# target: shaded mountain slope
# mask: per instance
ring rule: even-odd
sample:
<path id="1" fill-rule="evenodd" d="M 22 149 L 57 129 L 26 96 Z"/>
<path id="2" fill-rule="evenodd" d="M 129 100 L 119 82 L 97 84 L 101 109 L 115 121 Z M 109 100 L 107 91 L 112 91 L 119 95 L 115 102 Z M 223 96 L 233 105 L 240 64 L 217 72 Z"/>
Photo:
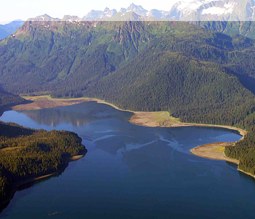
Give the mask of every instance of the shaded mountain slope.
<path id="1" fill-rule="evenodd" d="M 234 157 L 241 160 L 240 168 L 251 172 L 255 171 L 254 156 L 249 156 L 255 152 L 255 142 L 254 131 L 255 123 L 255 104 L 254 99 L 255 76 L 254 53 L 255 49 L 253 40 L 244 36 L 219 33 L 187 23 L 179 22 L 35 22 L 29 21 L 14 36 L 0 42 L 0 83 L 8 92 L 21 93 L 49 93 L 56 96 L 67 97 L 87 96 L 103 98 L 124 108 L 140 110 L 166 110 L 185 121 L 203 123 L 212 123 L 234 125 L 246 128 L 249 132 L 244 141 L 238 143 L 234 149 L 230 148 L 226 150 L 229 156 Z M 248 144 L 250 153 L 246 154 Z"/>
<path id="2" fill-rule="evenodd" d="M 100 97 L 127 108 L 139 110 L 169 110 L 175 115 L 185 120 L 191 120 L 197 122 L 203 122 L 227 124 L 236 124 L 243 120 L 248 112 L 253 112 L 254 101 L 253 96 L 249 91 L 243 88 L 242 83 L 248 88 L 252 88 L 252 85 L 247 85 L 242 77 L 253 77 L 255 66 L 252 61 L 255 49 L 253 40 L 241 36 L 233 37 L 219 33 L 209 32 L 197 26 L 183 22 L 79 22 L 75 23 L 63 22 L 29 22 L 25 24 L 17 33 L 15 38 L 10 38 L 2 42 L 0 46 L 0 62 L 4 67 L 0 69 L 0 83 L 9 91 L 19 93 L 36 93 L 47 92 L 57 96 L 68 97 L 87 96 Z"/>
<path id="3" fill-rule="evenodd" d="M 189 57 L 203 61 L 216 63 L 227 68 L 228 72 L 239 76 L 254 77 L 253 73 L 255 68 L 250 60 L 254 58 L 254 42 L 250 39 L 241 36 L 237 37 L 232 37 L 222 34 L 209 32 L 198 27 L 184 22 L 78 22 L 74 23 L 64 22 L 27 22 L 17 33 L 15 38 L 10 38 L 0 43 L 0 64 L 4 67 L 0 69 L 0 83 L 9 91 L 19 93 L 29 93 L 41 91 L 53 91 L 64 86 L 66 90 L 62 95 L 67 96 L 77 96 L 84 95 L 84 91 L 106 76 L 116 71 L 121 67 L 129 63 L 133 60 L 146 49 L 153 51 L 156 49 L 171 52 L 177 52 Z M 130 65 L 130 71 L 132 71 L 132 65 Z M 247 86 L 248 89 L 253 86 Z"/>
<path id="4" fill-rule="evenodd" d="M 136 60 L 96 83 L 94 87 L 89 88 L 86 92 L 87 95 L 101 98 L 116 103 L 122 107 L 135 110 L 151 111 L 164 110 L 170 111 L 174 115 L 181 118 L 186 121 L 214 123 L 221 124 L 235 124 L 241 122 L 246 116 L 247 111 L 253 110 L 254 103 L 254 96 L 241 85 L 237 78 L 227 74 L 223 68 L 209 62 L 202 62 L 185 56 L 179 53 L 165 52 L 159 51 L 148 55 L 146 51 L 137 57 Z M 134 67 L 130 72 L 130 66 Z"/>
<path id="5" fill-rule="evenodd" d="M 26 100 L 25 100 L 20 97 L 16 95 L 14 95 L 5 91 L 0 87 L 0 115 L 2 115 L 3 111 L 9 108 L 14 105 L 19 104 L 26 102 Z"/>

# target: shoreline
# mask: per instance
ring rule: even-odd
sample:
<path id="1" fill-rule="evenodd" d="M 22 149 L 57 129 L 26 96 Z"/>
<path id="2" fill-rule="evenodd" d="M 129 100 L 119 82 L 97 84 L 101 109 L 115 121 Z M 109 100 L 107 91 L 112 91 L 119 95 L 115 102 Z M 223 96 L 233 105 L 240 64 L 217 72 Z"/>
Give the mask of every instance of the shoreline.
<path id="1" fill-rule="evenodd" d="M 96 102 L 100 104 L 104 104 L 109 106 L 120 111 L 125 112 L 135 113 L 136 111 L 122 109 L 115 105 L 106 101 L 96 98 L 85 97 L 75 98 L 56 98 L 52 97 L 49 95 L 44 95 L 40 96 L 20 96 L 24 99 L 28 101 L 32 101 L 29 103 L 25 103 L 16 105 L 11 108 L 13 110 L 19 111 L 36 110 L 44 109 L 67 106 L 75 105 L 80 103 L 87 102 Z"/>
<path id="2" fill-rule="evenodd" d="M 243 140 L 245 136 L 248 132 L 245 130 L 237 127 L 225 125 L 210 124 L 196 123 L 192 123 L 182 122 L 177 118 L 173 117 L 167 112 L 161 111 L 163 112 L 143 112 L 133 111 L 134 115 L 131 117 L 129 121 L 133 124 L 148 127 L 166 127 L 170 128 L 187 127 L 202 127 L 217 128 L 221 128 L 229 130 L 238 132 L 241 137 L 242 135 L 242 137 L 239 141 Z M 165 113 L 164 117 L 159 118 L 158 121 L 151 121 L 152 119 L 156 119 L 152 117 L 154 116 L 155 118 L 158 114 L 162 114 Z"/>
<path id="3" fill-rule="evenodd" d="M 232 142 L 226 143 L 228 142 L 217 142 L 219 143 L 214 143 L 202 145 L 191 149 L 190 151 L 192 154 L 197 156 L 200 157 L 213 160 L 219 160 L 233 163 L 234 164 L 239 165 L 239 160 L 227 157 L 224 152 L 225 148 L 225 147 L 229 147 L 233 146 L 234 143 Z"/>
<path id="4" fill-rule="evenodd" d="M 54 171 L 56 172 L 51 173 L 36 177 L 31 178 L 14 183 L 14 188 L 16 189 L 23 186 L 27 185 L 27 184 L 39 182 L 46 179 L 50 178 L 54 176 L 56 176 L 62 171 L 60 170 L 58 171 Z M 83 158 L 85 156 L 83 155 L 76 155 L 72 156 L 69 160 L 68 163 L 70 162 L 79 160 Z"/>
<path id="5" fill-rule="evenodd" d="M 104 104 L 123 112 L 129 112 L 134 114 L 129 118 L 129 122 L 135 125 L 147 127 L 166 127 L 170 128 L 187 127 L 199 127 L 220 128 L 238 132 L 240 136 L 242 136 L 240 140 L 236 142 L 217 142 L 205 145 L 201 145 L 191 149 L 190 151 L 193 155 L 208 159 L 219 160 L 230 162 L 238 165 L 240 161 L 227 157 L 224 152 L 225 147 L 232 146 L 234 147 L 235 143 L 242 141 L 248 132 L 247 131 L 237 127 L 224 125 L 205 124 L 193 123 L 184 123 L 180 121 L 180 119 L 171 116 L 169 112 L 164 111 L 156 112 L 146 112 L 127 110 L 121 108 L 113 104 L 103 100 L 96 98 L 80 97 L 82 98 L 53 98 L 47 94 L 43 96 L 21 96 L 27 100 L 32 101 L 32 103 L 18 105 L 11 108 L 18 111 L 29 110 L 36 110 L 46 108 L 51 108 L 63 106 L 68 106 L 85 102 L 96 102 L 100 104 Z M 255 178 L 252 174 L 246 172 L 238 169 L 240 171 Z"/>
<path id="6" fill-rule="evenodd" d="M 23 96 L 21 97 L 29 101 L 33 101 L 32 103 L 22 104 L 12 107 L 13 110 L 21 111 L 42 109 L 73 105 L 85 102 L 96 102 L 100 104 L 104 104 L 112 107 L 113 108 L 123 112 L 129 112 L 134 114 L 129 120 L 130 123 L 137 125 L 148 127 L 167 127 L 171 128 L 171 127 L 175 128 L 180 127 L 207 127 L 228 129 L 229 130 L 236 131 L 243 137 L 239 141 L 243 140 L 248 131 L 233 126 L 221 125 L 210 124 L 190 123 L 186 123 L 182 122 L 177 118 L 171 116 L 170 113 L 165 111 L 151 112 L 135 111 L 122 109 L 115 105 L 104 100 L 96 98 L 83 97 L 79 98 L 53 98 L 48 95 L 44 95 L 42 96 Z M 49 103 L 55 102 L 55 105 L 48 104 L 40 105 L 42 102 L 40 101 L 51 102 Z M 157 121 L 152 121 L 155 119 Z"/>
<path id="7" fill-rule="evenodd" d="M 86 155 L 75 155 L 71 157 L 69 162 L 76 161 L 81 159 Z"/>
<path id="8" fill-rule="evenodd" d="M 238 168 L 237 170 L 242 173 L 251 177 L 255 179 L 255 175 L 254 175 L 250 173 L 245 171 Z"/>
<path id="9" fill-rule="evenodd" d="M 22 98 L 31 102 L 27 103 L 16 105 L 11 108 L 13 110 L 19 111 L 38 110 L 42 109 L 59 107 L 64 106 L 68 106 L 78 104 L 83 102 L 85 101 L 81 98 L 75 98 L 65 99 L 57 98 L 53 98 L 48 95 L 45 95 L 41 96 L 22 96 Z"/>
<path id="10" fill-rule="evenodd" d="M 10 202 L 17 191 L 22 190 L 35 184 L 48 179 L 52 177 L 60 175 L 68 166 L 70 162 L 76 161 L 82 159 L 85 155 L 87 153 L 82 154 L 78 154 L 70 157 L 63 166 L 62 166 L 57 170 L 53 172 L 47 174 L 43 174 L 36 177 L 30 177 L 23 179 L 18 180 L 13 182 L 12 180 L 8 186 L 8 191 L 6 191 L 6 194 L 3 200 L 1 200 L 1 203 L 0 210 L 4 209 L 9 203 Z"/>

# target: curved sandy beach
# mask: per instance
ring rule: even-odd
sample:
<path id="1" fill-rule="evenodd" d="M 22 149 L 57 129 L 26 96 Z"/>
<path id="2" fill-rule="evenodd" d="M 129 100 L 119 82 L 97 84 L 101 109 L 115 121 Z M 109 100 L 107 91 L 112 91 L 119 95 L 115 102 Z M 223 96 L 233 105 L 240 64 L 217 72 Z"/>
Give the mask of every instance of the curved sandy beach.
<path id="1" fill-rule="evenodd" d="M 197 156 L 209 159 L 218 160 L 222 160 L 233 163 L 239 165 L 239 160 L 233 159 L 226 156 L 224 152 L 225 148 L 226 147 L 233 146 L 233 143 L 228 143 L 224 142 L 220 143 L 221 142 L 217 143 L 208 144 L 196 147 L 190 150 L 191 153 Z"/>

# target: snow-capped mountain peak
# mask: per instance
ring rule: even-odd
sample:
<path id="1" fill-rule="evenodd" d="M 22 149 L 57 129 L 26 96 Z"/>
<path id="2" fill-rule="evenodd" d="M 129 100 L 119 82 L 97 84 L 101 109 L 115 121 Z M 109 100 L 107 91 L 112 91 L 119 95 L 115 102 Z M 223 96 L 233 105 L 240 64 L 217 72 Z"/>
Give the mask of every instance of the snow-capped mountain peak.
<path id="1" fill-rule="evenodd" d="M 254 0 L 183 0 L 176 3 L 171 9 L 169 17 L 181 20 L 193 21 L 210 20 L 250 20 L 252 15 L 251 16 L 252 7 L 254 7 Z"/>
<path id="2" fill-rule="evenodd" d="M 37 17 L 28 19 L 28 20 L 33 21 L 38 21 L 42 22 L 47 21 L 59 21 L 62 19 L 54 18 L 53 18 L 46 14 L 38 16 Z"/>
<path id="3" fill-rule="evenodd" d="M 127 12 L 133 12 L 141 16 L 146 16 L 146 15 L 148 11 L 145 9 L 140 5 L 136 5 L 133 3 L 127 8 Z"/>
<path id="4" fill-rule="evenodd" d="M 203 15 L 206 14 L 216 15 L 229 14 L 233 13 L 234 9 L 237 4 L 238 3 L 230 2 L 228 3 L 226 3 L 222 6 L 224 7 L 219 7 L 215 6 L 208 8 L 204 9 L 202 12 Z"/>
<path id="5" fill-rule="evenodd" d="M 81 20 L 92 21 L 101 21 L 105 20 L 109 21 L 122 21 L 126 19 L 129 20 L 153 20 L 153 21 L 157 20 L 170 21 L 168 20 L 187 21 L 206 21 L 210 20 L 217 21 L 236 21 L 255 20 L 255 5 L 254 0 L 181 0 L 176 3 L 170 8 L 164 11 L 156 9 L 147 10 L 140 5 L 137 5 L 133 3 L 127 8 L 122 8 L 118 11 L 115 9 L 111 9 L 107 7 L 102 11 L 100 10 L 93 10 L 89 12 L 86 16 L 81 19 L 77 17 L 73 16 L 65 16 L 62 20 L 73 22 L 74 21 L 76 22 Z M 47 15 L 43 15 L 30 20 L 41 21 L 52 21 L 61 20 L 53 18 Z"/>
<path id="6" fill-rule="evenodd" d="M 103 15 L 107 17 L 111 17 L 115 15 L 116 13 L 117 15 L 117 10 L 116 9 L 112 9 L 112 10 L 107 7 L 106 7 L 104 11 Z"/>

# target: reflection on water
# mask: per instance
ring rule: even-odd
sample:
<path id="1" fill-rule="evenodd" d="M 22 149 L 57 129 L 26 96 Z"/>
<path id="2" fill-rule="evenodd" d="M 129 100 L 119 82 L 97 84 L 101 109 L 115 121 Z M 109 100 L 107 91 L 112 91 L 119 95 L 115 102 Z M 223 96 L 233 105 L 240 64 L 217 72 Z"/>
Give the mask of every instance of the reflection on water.
<path id="1" fill-rule="evenodd" d="M 100 110 L 95 113 L 93 108 L 96 103 L 92 103 L 91 106 L 85 107 L 84 109 L 83 104 L 79 104 L 74 107 L 73 106 L 67 107 L 69 108 L 62 107 L 51 109 L 34 110 L 28 111 L 24 111 L 23 113 L 33 120 L 40 124 L 44 124 L 50 126 L 55 127 L 58 125 L 63 122 L 72 124 L 72 125 L 77 127 L 82 126 L 94 120 L 97 120 L 101 118 L 107 118 L 109 110 L 103 111 L 105 110 Z"/>
<path id="2" fill-rule="evenodd" d="M 253 212 L 255 200 L 255 186 L 253 181 L 237 172 L 236 167 L 225 162 L 208 160 L 194 156 L 188 151 L 193 147 L 203 144 L 221 141 L 237 141 L 240 137 L 237 133 L 222 129 L 194 127 L 176 128 L 149 128 L 132 125 L 128 121 L 132 113 L 118 111 L 106 105 L 91 102 L 77 105 L 43 110 L 20 112 L 11 111 L 7 112 L 0 118 L 4 121 L 9 121 L 33 128 L 49 130 L 53 129 L 74 131 L 80 135 L 89 152 L 84 159 L 71 163 L 61 176 L 56 177 L 17 193 L 11 203 L 0 216 L 4 218 L 43 218 L 47 217 L 62 218 L 209 218 L 253 218 Z"/>

